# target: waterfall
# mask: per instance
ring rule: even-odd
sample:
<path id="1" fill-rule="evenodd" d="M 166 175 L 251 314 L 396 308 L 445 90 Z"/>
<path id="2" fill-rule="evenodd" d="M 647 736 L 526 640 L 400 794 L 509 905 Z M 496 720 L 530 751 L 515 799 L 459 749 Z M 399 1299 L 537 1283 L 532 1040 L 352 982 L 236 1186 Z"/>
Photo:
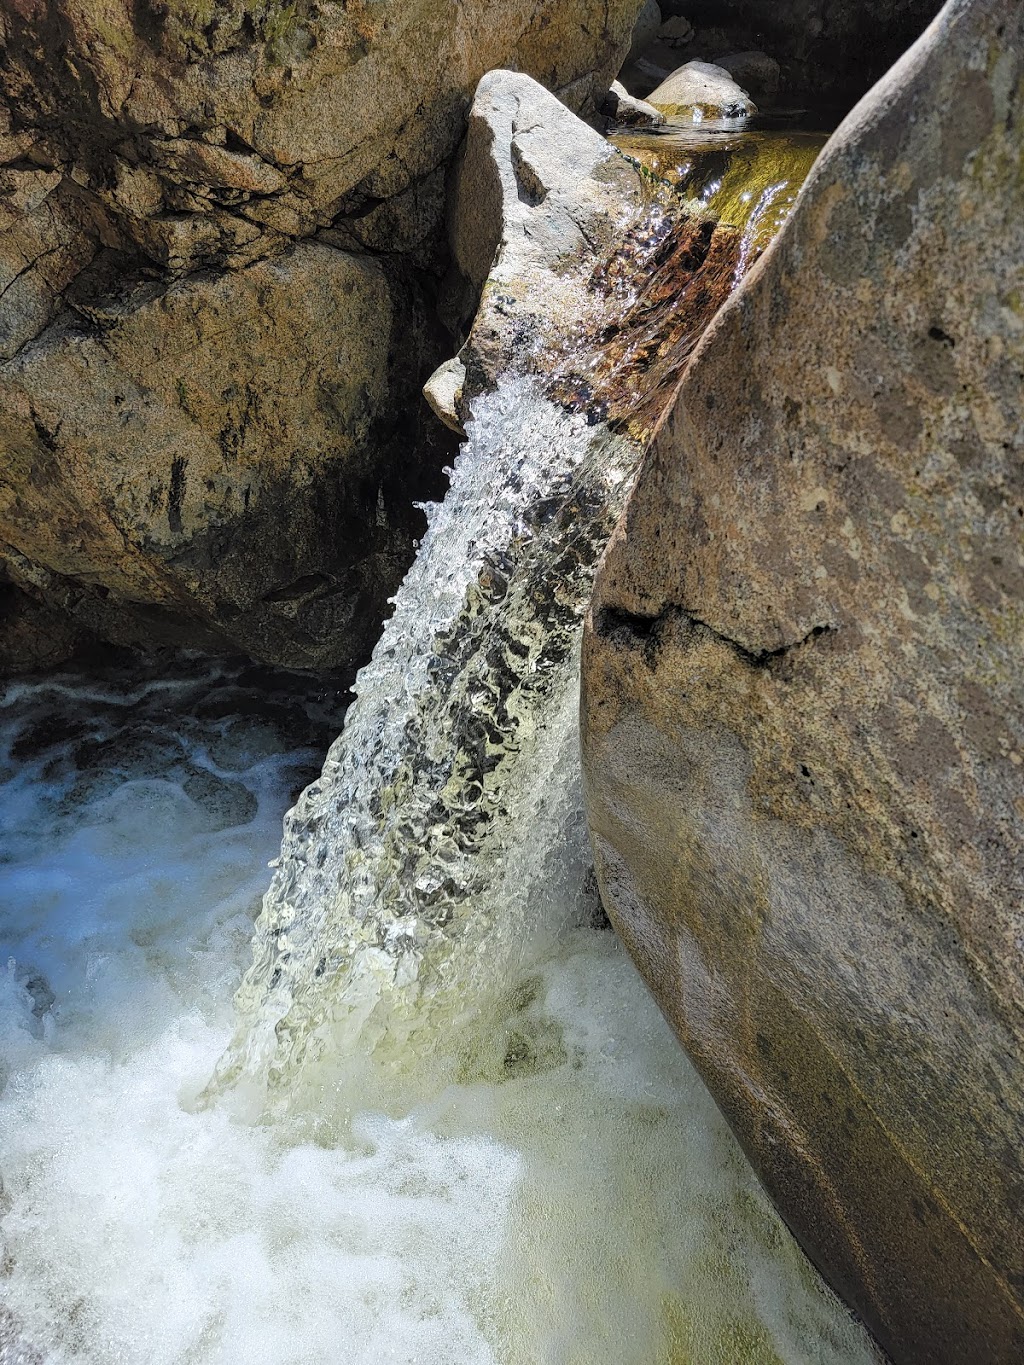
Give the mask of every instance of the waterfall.
<path id="1" fill-rule="evenodd" d="M 286 818 L 282 851 L 256 927 L 253 963 L 236 998 L 241 1028 L 219 1071 L 219 1081 L 283 1087 L 290 1107 L 309 1063 L 356 1056 L 365 1081 L 365 1057 L 376 1050 L 401 1059 L 420 1085 L 431 1083 L 428 1054 L 502 981 L 538 915 L 557 927 L 577 901 L 586 865 L 578 789 L 576 718 L 578 636 L 596 560 L 623 505 L 638 458 L 638 446 L 545 400 L 535 381 L 520 378 L 479 399 L 444 502 L 429 509 L 429 527 L 370 663 L 361 671 L 343 733 L 329 752 L 322 774 Z"/>
<path id="2" fill-rule="evenodd" d="M 586 911 L 566 882 L 585 876 L 587 860 L 578 793 L 576 743 L 577 646 L 596 562 L 624 505 L 645 437 L 639 411 L 651 426 L 702 329 L 766 241 L 766 205 L 773 205 L 776 231 L 822 140 L 733 131 L 724 153 L 711 143 L 716 168 L 734 158 L 741 169 L 712 180 L 724 208 L 738 204 L 737 181 L 746 173 L 751 189 L 728 227 L 703 216 L 666 212 L 666 197 L 653 194 L 609 260 L 595 259 L 589 289 L 615 299 L 620 321 L 594 338 L 578 327 L 528 358 L 540 374 L 499 376 L 497 391 L 477 398 L 444 503 L 429 509 L 429 526 L 369 664 L 360 672 L 343 733 L 330 750 L 321 775 L 286 818 L 283 845 L 254 935 L 253 960 L 236 998 L 240 1026 L 211 1086 L 211 1096 L 232 1088 L 253 1111 L 280 1102 L 294 1112 L 304 1087 L 343 1086 L 346 1071 L 365 1097 L 369 1057 L 388 1064 L 392 1097 L 397 1068 L 414 1088 L 431 1087 L 458 1062 L 450 1045 L 488 1005 L 534 926 Z M 692 136 L 661 136 L 648 144 L 634 135 L 627 146 L 664 169 L 685 153 L 689 189 L 695 177 Z M 595 413 L 617 416 L 627 436 L 593 423 Z"/>
<path id="3" fill-rule="evenodd" d="M 591 336 L 573 336 L 562 369 L 509 378 L 475 399 L 444 503 L 428 508 L 428 529 L 319 778 L 308 754 L 344 705 L 327 687 L 289 679 L 272 695 L 266 674 L 195 668 L 178 679 L 62 677 L 0 693 L 0 813 L 7 836 L 0 872 L 9 960 L 0 973 L 0 1365 L 328 1365 L 583 1365 L 684 1360 L 785 1361 L 787 1365 L 869 1365 L 865 1337 L 817 1279 L 771 1208 L 632 965 L 600 919 L 582 814 L 577 755 L 578 640 L 596 561 L 624 503 L 641 450 L 641 435 L 740 260 L 741 238 L 668 222 L 656 204 L 613 262 L 596 263 L 594 281 L 623 307 L 600 365 L 589 368 Z M 281 810 L 298 780 L 308 783 L 291 812 L 249 944 Z M 621 430 L 590 422 L 601 408 Z M 228 994 L 246 967 L 233 1011 Z"/>

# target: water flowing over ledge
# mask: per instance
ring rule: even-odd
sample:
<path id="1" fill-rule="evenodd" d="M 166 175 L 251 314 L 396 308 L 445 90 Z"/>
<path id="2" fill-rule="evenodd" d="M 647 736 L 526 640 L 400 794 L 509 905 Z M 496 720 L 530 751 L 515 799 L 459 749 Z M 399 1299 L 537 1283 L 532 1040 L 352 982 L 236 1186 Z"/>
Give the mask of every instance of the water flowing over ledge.
<path id="1" fill-rule="evenodd" d="M 0 717 L 4 760 L 34 742 L 38 753 L 0 793 L 14 837 L 0 887 L 14 908 L 13 959 L 0 984 L 7 1082 L 0 1096 L 3 1163 L 0 1357 L 81 1365 L 211 1365 L 264 1359 L 280 1365 L 336 1360 L 441 1365 L 592 1365 L 713 1360 L 859 1365 L 871 1358 L 861 1333 L 816 1279 L 753 1181 L 728 1133 L 615 939 L 599 923 L 580 799 L 577 730 L 578 640 L 594 567 L 629 489 L 641 446 L 544 396 L 548 373 L 477 396 L 445 503 L 429 509 L 429 528 L 323 770 L 293 808 L 250 951 L 248 937 L 261 864 L 275 849 L 274 817 L 296 777 L 296 719 L 260 729 L 261 684 L 188 727 L 194 696 L 168 686 L 169 706 L 145 712 L 139 745 L 123 754 L 113 788 L 103 780 L 118 706 L 138 721 L 139 695 L 65 679 L 87 741 L 47 734 L 47 688 L 8 691 Z M 638 310 L 646 355 L 658 350 L 671 293 L 664 278 Z M 671 334 L 665 375 L 694 338 Z M 252 953 L 233 1015 L 227 991 Z M 611 355 L 621 375 L 632 352 L 630 338 Z M 720 271 L 697 319 L 711 316 Z"/>
<path id="2" fill-rule="evenodd" d="M 328 754 L 323 773 L 286 818 L 283 851 L 255 931 L 254 962 L 237 997 L 242 1028 L 219 1073 L 221 1082 L 268 1082 L 293 1100 L 305 1061 L 329 1053 L 338 1060 L 383 1049 L 424 1083 L 430 1067 L 409 1034 L 430 1038 L 430 1049 L 459 1033 L 457 1021 L 500 983 L 538 916 L 556 927 L 579 888 L 585 864 L 562 856 L 578 814 L 576 738 L 577 644 L 594 566 L 622 506 L 639 455 L 636 445 L 544 400 L 533 381 L 518 380 L 479 400 L 444 503 L 431 509 L 429 528 L 370 664 L 360 673 L 344 732 Z"/>

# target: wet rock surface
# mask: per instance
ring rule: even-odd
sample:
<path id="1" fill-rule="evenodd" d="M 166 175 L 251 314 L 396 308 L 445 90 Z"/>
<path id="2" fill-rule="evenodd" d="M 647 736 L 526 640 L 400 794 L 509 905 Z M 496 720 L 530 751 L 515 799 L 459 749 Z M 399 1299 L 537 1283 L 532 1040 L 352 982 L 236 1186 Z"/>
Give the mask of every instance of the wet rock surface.
<path id="1" fill-rule="evenodd" d="M 785 1216 L 830 1280 L 860 1312 L 895 1361 L 933 1365 L 1017 1360 L 1024 1352 L 1021 1126 L 1024 1094 L 1020 906 L 1024 820 L 1020 775 L 1024 749 L 1021 375 L 1024 371 L 1024 216 L 1021 199 L 1024 22 L 1017 4 L 956 2 L 835 135 L 782 236 L 719 316 L 697 351 L 600 570 L 585 647 L 583 742 L 590 819 L 604 897 L 610 914 Z"/>
<path id="2" fill-rule="evenodd" d="M 494 387 L 509 372 L 537 375 L 549 398 L 644 443 L 664 409 L 698 337 L 761 247 L 747 251 L 744 234 L 661 176 L 648 175 L 643 156 L 625 155 L 526 76 L 494 71 L 480 83 L 454 184 L 451 225 L 454 260 L 462 273 L 464 296 L 480 302 L 460 355 L 438 368 L 424 389 L 429 402 L 448 425 L 460 423 L 473 397 Z M 631 154 L 634 143 L 618 138 Z"/>

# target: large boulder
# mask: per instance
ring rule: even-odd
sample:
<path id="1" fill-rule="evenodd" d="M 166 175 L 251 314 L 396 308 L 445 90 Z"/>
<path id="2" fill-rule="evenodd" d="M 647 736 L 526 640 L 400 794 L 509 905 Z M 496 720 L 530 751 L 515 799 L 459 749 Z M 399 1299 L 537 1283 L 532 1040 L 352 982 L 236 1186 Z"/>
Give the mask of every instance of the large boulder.
<path id="1" fill-rule="evenodd" d="M 286 3 L 282 0 L 227 0 L 215 6 L 182 0 L 77 0 L 60 8 L 19 0 L 0 19 L 4 59 L 0 125 L 0 169 L 12 184 L 11 207 L 31 283 L 18 283 L 22 300 L 35 293 L 37 327 L 78 261 L 101 244 L 121 246 L 150 263 L 179 270 L 205 260 L 219 265 L 246 262 L 330 224 L 372 249 L 411 249 L 440 224 L 443 209 L 442 168 L 462 136 L 466 108 L 480 76 L 499 65 L 524 69 L 586 115 L 594 111 L 622 60 L 642 0 L 513 0 L 496 8 L 492 0 L 470 0 L 453 7 L 426 0 L 397 4 Z M 31 260 L 32 239 L 49 251 L 56 239 L 66 243 L 60 258 Z"/>
<path id="2" fill-rule="evenodd" d="M 601 322 L 621 311 L 621 301 L 599 296 L 588 287 L 596 264 L 611 256 L 643 218 L 650 199 L 639 168 L 538 83 L 519 73 L 494 70 L 480 81 L 470 112 L 466 137 L 454 169 L 451 199 L 450 234 L 453 263 L 461 282 L 461 295 L 476 312 L 459 359 L 465 373 L 458 402 L 464 405 L 508 371 L 551 371 L 550 350 L 577 336 L 596 332 Z"/>
<path id="3" fill-rule="evenodd" d="M 598 577 L 584 657 L 583 742 L 588 808 L 603 895 L 615 923 L 785 1216 L 824 1272 L 902 1365 L 1004 1365 L 1024 1358 L 1024 933 L 1024 788 L 1024 11 L 1016 0 L 953 0 L 923 39 L 845 122 L 814 171 L 787 227 L 705 336 L 650 453 Z"/>
<path id="4" fill-rule="evenodd" d="M 403 5 L 170 0 L 79 0 L 56 7 L 18 0 L 0 15 L 0 452 L 0 611 L 11 637 L 0 664 L 50 662 L 83 635 L 236 649 L 273 662 L 346 666 L 363 652 L 407 563 L 417 531 L 409 503 L 435 489 L 448 448 L 419 429 L 417 390 L 450 343 L 427 323 L 445 266 L 445 178 L 477 80 L 495 65 L 527 70 L 582 113 L 593 115 L 625 53 L 641 0 L 511 0 L 469 0 L 454 7 L 418 0 Z"/>

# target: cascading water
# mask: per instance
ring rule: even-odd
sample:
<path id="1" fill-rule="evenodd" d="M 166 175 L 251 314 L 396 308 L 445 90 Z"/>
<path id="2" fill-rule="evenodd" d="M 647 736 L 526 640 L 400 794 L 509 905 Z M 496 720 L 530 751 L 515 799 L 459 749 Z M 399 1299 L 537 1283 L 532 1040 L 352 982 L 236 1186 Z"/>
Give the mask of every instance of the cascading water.
<path id="1" fill-rule="evenodd" d="M 5 847 L 0 876 L 10 966 L 0 980 L 5 1082 L 0 1098 L 1 1365 L 46 1361 L 162 1365 L 432 1362 L 438 1365 L 663 1365 L 869 1362 L 867 1342 L 809 1269 L 751 1177 L 726 1129 L 614 938 L 598 923 L 579 799 L 576 742 L 577 640 L 592 570 L 628 489 L 639 447 L 545 397 L 538 380 L 517 379 L 478 400 L 445 503 L 430 512 L 429 529 L 323 771 L 291 811 L 234 1016 L 226 998 L 246 955 L 259 862 L 274 852 L 275 811 L 301 773 L 336 698 L 292 700 L 269 718 L 265 686 L 217 675 L 102 689 L 80 679 L 9 688 L 0 707 Z M 54 732 L 52 717 L 72 709 L 72 733 Z"/>
<path id="2" fill-rule="evenodd" d="M 256 930 L 255 959 L 238 997 L 242 1031 L 220 1072 L 223 1080 L 266 1075 L 293 1106 L 307 1063 L 385 1053 L 420 1085 L 437 1083 L 429 1068 L 461 1030 L 460 1017 L 489 998 L 531 940 L 536 917 L 555 928 L 569 914 L 585 867 L 576 782 L 577 642 L 594 566 L 619 512 L 637 459 L 635 446 L 544 400 L 534 385 L 522 379 L 479 401 L 445 501 L 438 506 L 370 664 L 361 673 L 343 734 L 330 751 L 321 779 L 309 787 L 287 819 L 282 854 Z"/>

